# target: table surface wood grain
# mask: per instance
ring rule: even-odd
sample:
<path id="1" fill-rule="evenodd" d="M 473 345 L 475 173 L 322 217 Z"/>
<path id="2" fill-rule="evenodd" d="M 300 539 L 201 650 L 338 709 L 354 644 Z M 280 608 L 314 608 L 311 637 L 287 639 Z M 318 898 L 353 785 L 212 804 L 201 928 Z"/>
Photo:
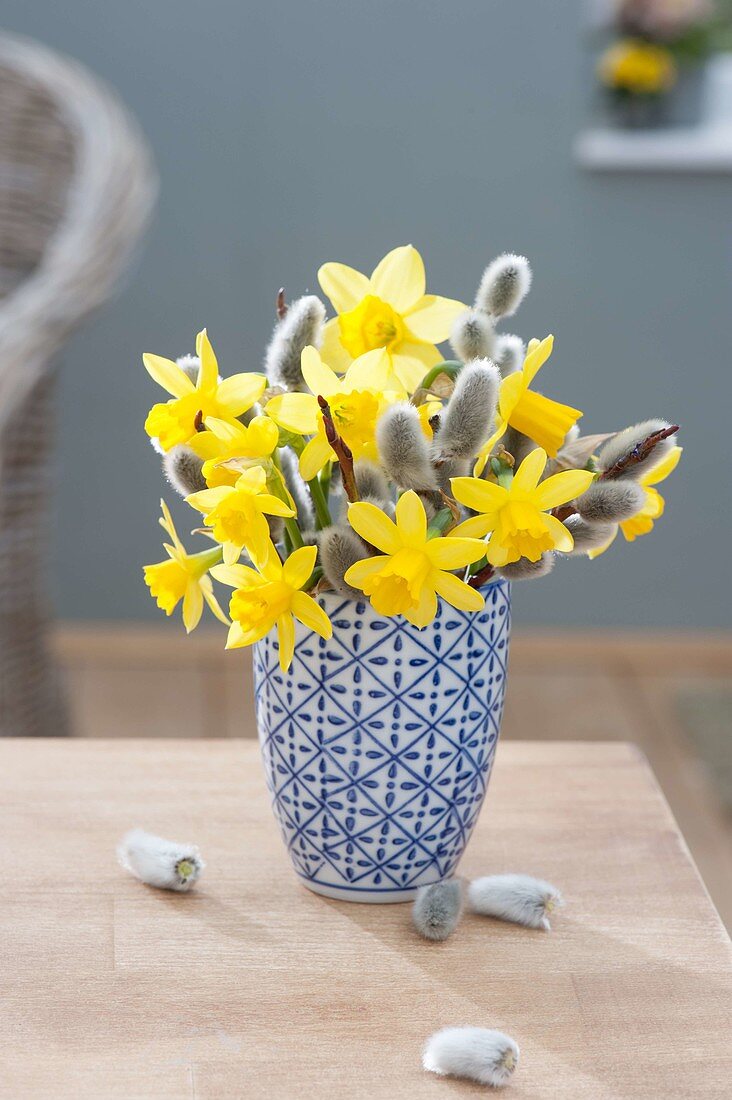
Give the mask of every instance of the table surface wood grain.
<path id="1" fill-rule="evenodd" d="M 468 915 L 448 943 L 427 945 L 411 929 L 409 905 L 371 906 L 329 901 L 309 893 L 294 877 L 271 815 L 255 744 L 235 741 L 0 741 L 0 827 L 3 889 L 0 904 L 0 1096 L 11 1098 L 156 1098 L 334 1097 L 355 1100 L 456 1099 L 486 1093 L 478 1085 L 433 1077 L 420 1069 L 420 1047 L 432 1030 L 465 1023 L 503 1029 L 519 1041 L 522 1057 L 506 1098 L 728 1098 L 732 1093 L 732 973 L 730 944 L 649 768 L 634 747 L 618 743 L 502 743 L 487 801 L 461 869 L 466 876 L 519 870 L 546 878 L 562 888 L 567 902 L 550 935 Z M 195 892 L 179 896 L 145 887 L 118 868 L 113 851 L 122 832 L 135 825 L 199 845 L 208 865 Z"/>

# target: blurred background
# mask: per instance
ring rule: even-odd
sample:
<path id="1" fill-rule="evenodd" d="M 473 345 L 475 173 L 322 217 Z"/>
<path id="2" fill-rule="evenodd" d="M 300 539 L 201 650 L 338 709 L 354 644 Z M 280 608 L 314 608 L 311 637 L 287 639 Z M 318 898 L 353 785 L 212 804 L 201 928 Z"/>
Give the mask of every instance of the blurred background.
<path id="1" fill-rule="evenodd" d="M 29 616 L 16 579 L 31 555 L 36 583 L 48 551 L 55 623 L 51 649 L 60 662 L 68 725 L 55 695 L 42 714 L 5 702 L 4 733 L 72 732 L 84 736 L 252 736 L 248 657 L 222 654 L 223 637 L 212 630 L 187 640 L 178 621 L 164 622 L 142 583 L 141 566 L 161 557 L 157 510 L 164 482 L 141 425 L 158 392 L 141 367 L 142 350 L 173 357 L 191 352 L 197 330 L 207 325 L 225 374 L 259 369 L 281 284 L 292 297 L 317 289 L 316 271 L 328 259 L 368 270 L 394 245 L 412 242 L 425 257 L 431 291 L 469 301 L 486 262 L 506 249 L 529 256 L 535 275 L 532 293 L 509 327 L 525 338 L 555 333 L 551 396 L 586 410 L 583 432 L 611 431 L 656 414 L 681 423 L 682 464 L 666 486 L 667 511 L 650 537 L 617 545 L 598 561 L 567 562 L 539 585 L 516 586 L 514 647 L 505 736 L 632 739 L 648 753 L 723 914 L 732 921 L 732 807 L 730 586 L 727 576 L 732 528 L 727 457 L 732 391 L 728 329 L 732 287 L 732 45 L 727 5 L 678 0 L 629 4 L 498 0 L 394 0 L 249 3 L 127 0 L 124 5 L 4 1 L 4 29 L 79 61 L 123 102 L 141 130 L 89 87 L 22 43 L 6 38 L 0 57 L 0 234 L 2 286 L 0 400 L 5 406 L 2 481 L 17 488 L 0 513 L 6 623 L 0 642 L 6 687 L 31 676 L 13 658 L 21 635 L 41 684 L 43 606 Z M 92 182 L 73 215 L 86 229 L 53 258 L 64 291 L 19 308 L 13 293 L 53 249 L 55 228 L 67 216 L 80 163 Z M 42 436 L 46 450 L 33 519 L 18 533 L 17 516 L 30 491 L 18 479 L 22 456 Z M 35 223 L 22 195 L 29 163 L 47 181 Z M 53 404 L 35 428 L 24 416 L 41 394 Z M 84 142 L 63 138 L 67 110 Z M 43 527 L 50 486 L 52 527 Z"/>

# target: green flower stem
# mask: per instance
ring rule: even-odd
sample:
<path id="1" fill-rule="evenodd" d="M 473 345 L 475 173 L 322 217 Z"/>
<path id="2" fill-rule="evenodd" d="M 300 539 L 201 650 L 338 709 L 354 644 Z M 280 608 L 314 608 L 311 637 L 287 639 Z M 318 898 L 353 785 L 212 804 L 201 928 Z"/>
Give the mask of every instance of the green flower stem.
<path id="1" fill-rule="evenodd" d="M 188 560 L 197 562 L 197 569 L 201 577 L 214 566 L 221 563 L 223 559 L 223 548 L 219 545 L 188 556 Z"/>
<path id="2" fill-rule="evenodd" d="M 324 574 L 322 567 L 316 566 L 307 582 L 303 587 L 303 591 L 311 591 L 322 578 Z"/>
<path id="3" fill-rule="evenodd" d="M 454 360 L 447 360 L 433 366 L 423 378 L 417 389 L 429 390 L 433 382 L 442 374 L 446 375 L 454 381 L 463 366 L 461 362 Z"/>
<path id="4" fill-rule="evenodd" d="M 312 500 L 315 510 L 318 528 L 321 529 L 332 525 L 332 521 L 326 497 L 324 493 L 323 488 L 317 476 L 308 482 Z"/>

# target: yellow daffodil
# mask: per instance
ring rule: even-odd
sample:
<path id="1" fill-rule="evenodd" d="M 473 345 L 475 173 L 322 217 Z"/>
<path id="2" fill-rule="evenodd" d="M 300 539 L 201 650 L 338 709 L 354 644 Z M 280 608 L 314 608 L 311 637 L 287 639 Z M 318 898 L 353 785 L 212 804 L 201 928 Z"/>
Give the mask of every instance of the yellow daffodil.
<path id="1" fill-rule="evenodd" d="M 676 81 L 677 72 L 673 57 L 669 50 L 660 45 L 635 39 L 623 39 L 610 46 L 601 57 L 598 70 L 601 81 L 608 87 L 616 91 L 638 96 L 657 95 L 670 89 Z"/>
<path id="2" fill-rule="evenodd" d="M 221 549 L 216 547 L 191 555 L 186 552 L 178 536 L 167 505 L 161 500 L 162 517 L 159 522 L 171 539 L 172 545 L 164 544 L 170 559 L 144 567 L 144 579 L 159 607 L 170 617 L 179 602 L 183 599 L 183 620 L 188 634 L 199 624 L 205 600 L 217 619 L 228 625 L 228 621 L 213 594 L 212 584 L 206 573 L 221 560 Z"/>
<path id="3" fill-rule="evenodd" d="M 550 457 L 555 458 L 569 430 L 583 415 L 580 410 L 561 404 L 533 391 L 529 388 L 538 371 L 550 357 L 553 347 L 553 336 L 548 336 L 543 341 L 533 340 L 529 343 L 526 356 L 522 370 L 509 375 L 501 383 L 498 402 L 499 418 L 495 432 L 480 452 L 473 471 L 476 476 L 480 475 L 494 446 L 509 426 L 530 438 L 546 451 Z"/>
<path id="4" fill-rule="evenodd" d="M 650 533 L 656 520 L 663 514 L 665 507 L 665 500 L 653 486 L 663 481 L 671 474 L 678 464 L 683 448 L 677 446 L 672 448 L 663 460 L 639 479 L 639 484 L 645 488 L 645 498 L 644 505 L 636 515 L 620 523 L 619 527 L 628 543 L 634 541 L 637 537 Z M 617 535 L 617 527 L 611 538 L 602 546 L 590 552 L 588 556 L 593 559 L 605 552 L 614 541 Z"/>
<path id="5" fill-rule="evenodd" d="M 243 468 L 269 458 L 278 444 L 279 432 L 273 421 L 268 416 L 256 416 L 246 426 L 238 421 L 232 423 L 211 417 L 206 421 L 206 430 L 198 433 L 190 440 L 189 446 L 204 462 L 202 471 L 209 488 L 235 484 Z M 235 459 L 241 461 L 241 468 L 228 467 L 221 464 Z"/>
<path id="6" fill-rule="evenodd" d="M 573 539 L 566 526 L 547 512 L 584 492 L 595 477 L 591 472 L 575 470 L 558 473 L 540 482 L 548 458 L 544 449 L 536 448 L 524 459 L 507 487 L 473 477 L 459 477 L 451 479 L 453 494 L 458 501 L 479 514 L 466 520 L 453 530 L 455 535 L 480 537 L 492 533 L 486 551 L 487 562 L 499 568 L 523 558 L 536 562 L 545 551 L 556 550 L 567 552 L 573 548 Z"/>
<path id="7" fill-rule="evenodd" d="M 175 362 L 153 354 L 143 354 L 143 361 L 148 372 L 172 397 L 170 401 L 153 405 L 145 423 L 145 430 L 151 438 L 158 441 L 163 451 L 168 452 L 174 445 L 186 443 L 196 434 L 199 424 L 211 417 L 232 423 L 242 414 L 250 409 L 263 393 L 267 382 L 263 374 L 241 373 L 220 381 L 217 360 L 205 329 L 197 336 L 197 350 L 201 363 L 196 385 Z"/>
<path id="8" fill-rule="evenodd" d="M 330 299 L 338 316 L 326 323 L 322 350 L 323 358 L 337 371 L 344 372 L 351 361 L 373 349 L 384 349 L 389 357 L 391 367 L 401 386 L 409 393 L 413 392 L 429 369 L 444 358 L 434 345 L 447 339 L 453 322 L 467 307 L 460 302 L 426 293 L 425 268 L 419 252 L 411 245 L 395 248 L 383 258 L 369 277 L 344 264 L 327 262 L 320 269 L 318 278 L 323 291 Z"/>
<path id="9" fill-rule="evenodd" d="M 437 595 L 459 610 L 478 611 L 485 602 L 479 592 L 452 574 L 450 570 L 465 567 L 483 557 L 485 545 L 477 539 L 446 536 L 429 538 L 425 509 L 418 495 L 411 490 L 400 497 L 396 507 L 396 522 L 392 521 L 381 509 L 367 502 L 355 502 L 348 507 L 348 522 L 360 536 L 384 553 L 358 561 L 345 574 L 345 582 L 365 592 L 377 613 L 387 616 L 402 615 L 420 628 L 431 622 L 437 613 Z"/>
<path id="10" fill-rule="evenodd" d="M 328 401 L 336 429 L 350 448 L 356 460 L 367 458 L 376 461 L 375 427 L 380 413 L 388 402 L 402 396 L 404 391 L 395 393 L 386 390 L 391 370 L 387 354 L 380 349 L 363 354 L 349 366 L 344 376 L 340 377 L 324 362 L 316 349 L 311 346 L 304 349 L 301 359 L 302 375 L 312 393 L 288 393 L 276 396 L 267 403 L 267 413 L 276 424 L 289 431 L 304 436 L 313 436 L 305 446 L 300 457 L 300 472 L 303 479 L 310 482 L 328 461 L 334 460 L 336 456 L 327 440 L 321 414 L 316 395 L 323 395 Z"/>
<path id="11" fill-rule="evenodd" d="M 222 545 L 224 562 L 228 565 L 236 562 L 245 548 L 256 563 L 264 562 L 270 546 L 269 527 L 265 516 L 293 517 L 295 510 L 279 498 L 267 492 L 267 479 L 265 470 L 260 466 L 256 466 L 241 473 L 234 486 L 220 486 L 203 490 L 190 495 L 186 499 L 191 506 L 204 514 L 205 523 L 212 528 L 213 537 Z"/>
<path id="12" fill-rule="evenodd" d="M 250 645 L 261 639 L 276 625 L 278 633 L 280 666 L 284 672 L 290 667 L 294 651 L 295 629 L 293 617 L 325 639 L 332 637 L 332 626 L 326 614 L 313 598 L 301 590 L 312 574 L 317 555 L 317 547 L 307 546 L 294 551 L 282 565 L 274 547 L 271 547 L 265 563 L 258 571 L 240 564 L 217 566 L 212 572 L 216 579 L 234 588 L 230 603 L 231 624 L 226 648 L 236 648 Z"/>

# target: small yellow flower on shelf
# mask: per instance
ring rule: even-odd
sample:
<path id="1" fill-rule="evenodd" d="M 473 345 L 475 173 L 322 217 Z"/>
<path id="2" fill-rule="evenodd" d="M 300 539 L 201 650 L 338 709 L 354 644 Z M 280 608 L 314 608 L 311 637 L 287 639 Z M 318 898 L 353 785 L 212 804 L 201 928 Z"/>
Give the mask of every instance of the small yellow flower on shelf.
<path id="1" fill-rule="evenodd" d="M 657 95 L 669 90 L 677 80 L 676 66 L 670 51 L 661 45 L 636 39 L 622 39 L 609 47 L 601 57 L 598 68 L 599 76 L 603 84 L 614 91 L 637 96 Z"/>
<path id="2" fill-rule="evenodd" d="M 172 395 L 172 400 L 154 405 L 145 421 L 145 429 L 151 439 L 158 441 L 162 451 L 167 452 L 174 446 L 188 442 L 197 432 L 200 423 L 211 417 L 234 424 L 239 416 L 248 411 L 259 400 L 266 386 L 265 375 L 250 373 L 240 373 L 220 381 L 217 361 L 205 328 L 197 336 L 197 353 L 200 358 L 200 369 L 196 385 L 174 361 L 150 353 L 143 354 L 143 361 L 150 376 Z"/>
<path id="3" fill-rule="evenodd" d="M 198 433 L 190 440 L 189 446 L 204 461 L 202 472 L 210 489 L 225 485 L 234 486 L 243 468 L 260 463 L 270 458 L 278 443 L 279 433 L 276 424 L 267 416 L 257 415 L 246 426 L 238 421 L 230 423 L 210 416 L 206 422 L 206 430 Z"/>
<path id="4" fill-rule="evenodd" d="M 295 640 L 295 619 L 327 640 L 332 636 L 332 626 L 326 614 L 311 596 L 302 590 L 312 575 L 317 555 L 317 548 L 311 545 L 295 550 L 282 564 L 274 546 L 270 545 L 266 563 L 257 570 L 240 564 L 216 566 L 211 572 L 216 579 L 234 588 L 230 603 L 231 624 L 226 648 L 236 648 L 248 646 L 263 638 L 276 625 L 278 633 L 280 667 L 285 672 L 292 662 Z"/>
<path id="5" fill-rule="evenodd" d="M 566 437 L 569 430 L 583 415 L 580 410 L 559 403 L 533 391 L 529 388 L 539 370 L 549 358 L 553 349 L 553 336 L 549 335 L 542 341 L 530 340 L 522 370 L 509 375 L 502 381 L 499 393 L 499 419 L 496 429 L 479 453 L 474 470 L 476 476 L 481 474 L 496 443 L 510 427 L 527 436 L 545 450 L 550 457 L 555 458 Z"/>
<path id="6" fill-rule="evenodd" d="M 681 446 L 675 446 L 662 461 L 639 479 L 639 483 L 645 490 L 645 502 L 639 513 L 627 520 L 620 522 L 619 527 L 628 543 L 639 537 L 650 533 L 656 520 L 662 515 L 665 507 L 665 500 L 653 486 L 662 482 L 671 474 L 678 464 L 683 450 Z M 594 559 L 606 551 L 614 541 L 618 532 L 617 527 L 611 538 L 602 546 L 589 552 L 587 557 Z"/>
<path id="7" fill-rule="evenodd" d="M 205 522 L 212 530 L 213 537 L 222 545 L 224 564 L 230 565 L 237 561 L 245 548 L 255 563 L 265 562 L 271 547 L 267 515 L 288 518 L 295 515 L 295 510 L 281 499 L 267 491 L 267 474 L 262 466 L 254 466 L 240 474 L 234 486 L 220 486 L 203 490 L 188 496 L 185 501 L 197 510 L 203 513 Z"/>
<path id="8" fill-rule="evenodd" d="M 306 347 L 302 354 L 301 366 L 303 377 L 312 393 L 291 392 L 272 397 L 266 405 L 267 413 L 275 423 L 294 434 L 312 437 L 305 446 L 300 457 L 300 474 L 306 482 L 312 480 L 327 462 L 336 460 L 336 456 L 327 440 L 316 394 L 328 400 L 336 428 L 353 453 L 355 460 L 364 459 L 377 460 L 375 430 L 378 417 L 389 402 L 404 396 L 403 391 L 395 392 L 387 390 L 391 370 L 388 357 L 382 349 L 363 354 L 349 366 L 344 376 L 340 377 L 324 363 L 315 347 Z"/>
<path id="9" fill-rule="evenodd" d="M 540 482 L 547 462 L 547 453 L 541 448 L 535 448 L 523 461 L 507 486 L 472 477 L 459 477 L 451 479 L 453 494 L 458 501 L 479 514 L 466 520 L 453 530 L 455 535 L 480 537 L 492 534 L 486 549 L 486 560 L 495 567 L 501 567 L 525 558 L 533 562 L 538 561 L 542 553 L 552 550 L 567 552 L 573 548 L 573 539 L 566 527 L 555 517 L 549 514 L 550 510 L 576 497 L 586 490 L 595 478 L 590 471 L 574 470 L 558 473 Z"/>
<path id="10" fill-rule="evenodd" d="M 228 625 L 228 620 L 214 596 L 208 572 L 221 561 L 222 553 L 219 545 L 195 554 L 188 554 L 180 541 L 167 505 L 161 500 L 162 517 L 159 522 L 170 538 L 172 544 L 163 544 L 170 558 L 166 561 L 143 567 L 144 579 L 159 607 L 169 616 L 183 599 L 183 619 L 186 630 L 189 634 L 199 623 L 205 601 L 218 620 Z"/>
<path id="11" fill-rule="evenodd" d="M 425 627 L 436 615 L 438 594 L 457 609 L 477 611 L 483 607 L 484 599 L 480 593 L 449 571 L 463 568 L 479 560 L 485 552 L 485 545 L 477 539 L 443 536 L 429 529 L 423 503 L 415 492 L 409 491 L 401 495 L 397 503 L 394 523 L 380 508 L 367 502 L 352 503 L 348 510 L 348 521 L 360 537 L 383 552 L 353 564 L 345 575 L 345 582 L 364 592 L 377 612 L 386 616 L 403 615 L 418 627 Z"/>
<path id="12" fill-rule="evenodd" d="M 344 372 L 351 361 L 369 351 L 383 348 L 399 386 L 410 393 L 414 391 L 428 370 L 444 358 L 435 346 L 448 338 L 453 321 L 468 308 L 458 301 L 426 293 L 426 277 L 422 257 L 411 244 L 393 249 L 380 262 L 369 277 L 344 264 L 327 262 L 320 269 L 318 277 L 323 290 L 330 299 L 338 315 L 326 324 L 322 348 L 323 358 L 337 371 Z"/>

